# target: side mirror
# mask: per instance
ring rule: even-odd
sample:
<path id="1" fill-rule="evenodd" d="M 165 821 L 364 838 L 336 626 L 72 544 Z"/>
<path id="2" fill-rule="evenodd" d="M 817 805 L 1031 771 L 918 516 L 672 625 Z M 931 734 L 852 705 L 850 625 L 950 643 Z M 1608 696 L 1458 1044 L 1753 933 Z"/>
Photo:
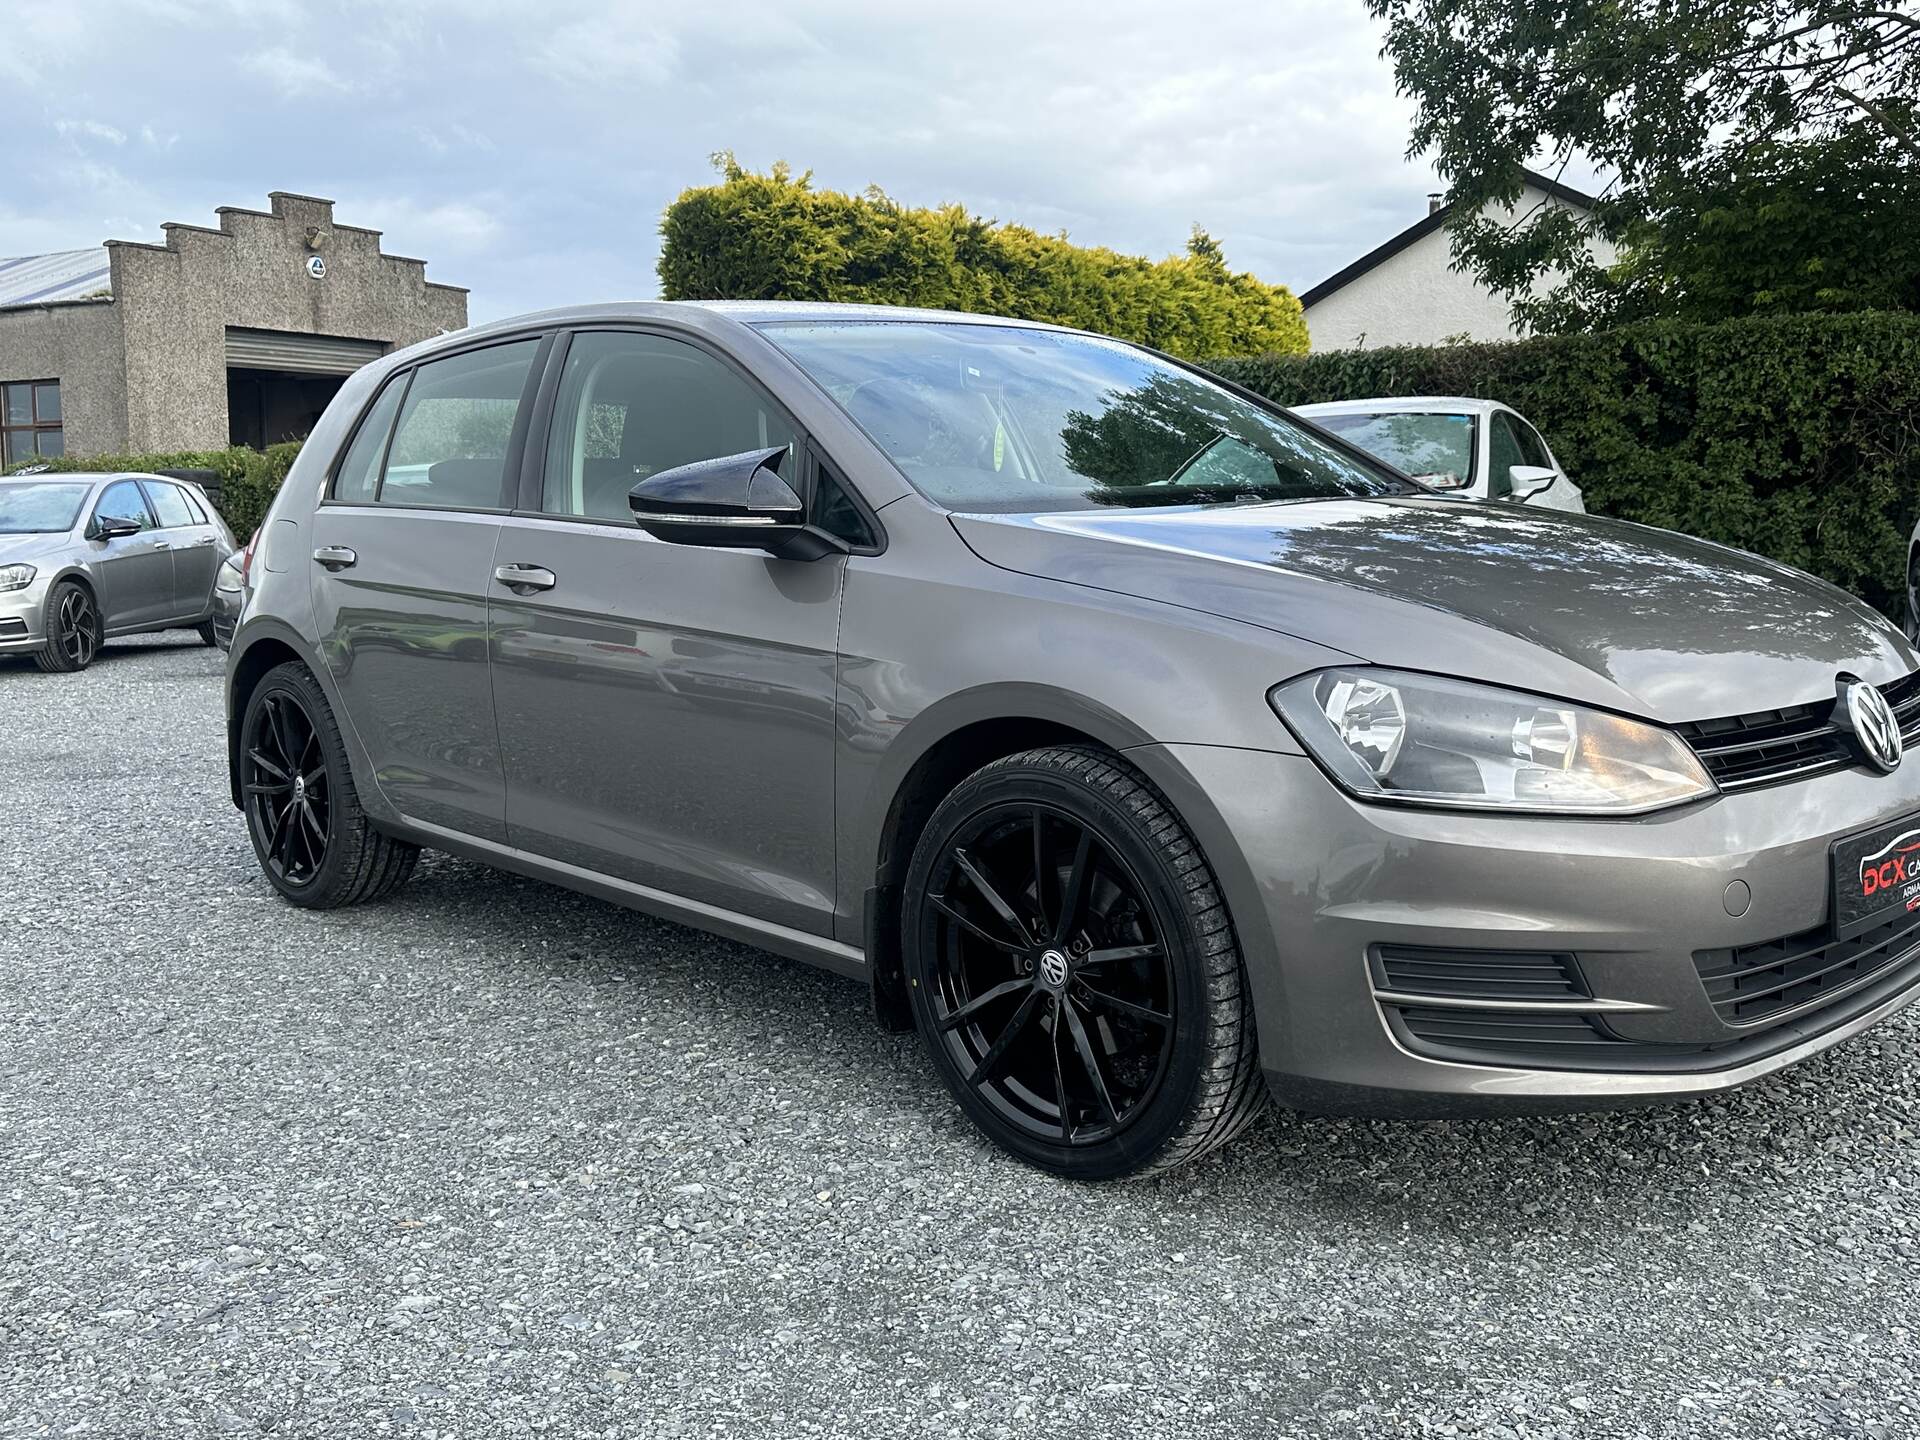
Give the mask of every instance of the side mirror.
<path id="1" fill-rule="evenodd" d="M 140 533 L 142 526 L 138 521 L 104 515 L 96 515 L 90 528 L 89 538 L 103 540 L 124 537 Z"/>
<path id="2" fill-rule="evenodd" d="M 799 495 L 777 471 L 789 451 L 782 446 L 700 461 L 659 472 L 633 486 L 628 503 L 640 528 L 666 542 L 715 548 L 760 549 L 785 559 L 812 560 L 840 547 L 806 524 L 805 507 Z"/>
<path id="3" fill-rule="evenodd" d="M 1509 499 L 1515 502 L 1523 502 L 1548 489 L 1557 480 L 1557 472 L 1551 468 L 1525 465 L 1514 465 L 1509 468 L 1510 490 Z"/>

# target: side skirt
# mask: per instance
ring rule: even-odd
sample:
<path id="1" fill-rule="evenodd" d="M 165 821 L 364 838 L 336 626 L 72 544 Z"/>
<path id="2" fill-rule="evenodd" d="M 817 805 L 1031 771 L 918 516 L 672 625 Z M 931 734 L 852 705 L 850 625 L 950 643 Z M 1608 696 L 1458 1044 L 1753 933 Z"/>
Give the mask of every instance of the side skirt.
<path id="1" fill-rule="evenodd" d="M 560 886 L 862 980 L 868 979 L 868 962 L 862 950 L 828 938 L 759 919 L 424 822 L 411 820 L 383 823 L 380 828 L 402 839 L 521 875 Z"/>

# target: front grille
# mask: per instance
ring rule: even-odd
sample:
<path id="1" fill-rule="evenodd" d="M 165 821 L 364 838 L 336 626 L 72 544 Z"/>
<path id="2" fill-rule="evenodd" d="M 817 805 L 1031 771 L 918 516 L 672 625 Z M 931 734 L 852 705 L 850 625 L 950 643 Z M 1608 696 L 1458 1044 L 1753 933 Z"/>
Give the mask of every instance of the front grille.
<path id="1" fill-rule="evenodd" d="M 1621 1042 L 1599 1029 L 1589 1016 L 1546 1012 L 1497 1011 L 1402 1006 L 1394 1008 L 1409 1034 L 1429 1052 L 1469 1052 L 1476 1056 L 1500 1056 L 1510 1061 L 1554 1059 L 1567 1056 L 1570 1049 L 1618 1046 Z"/>
<path id="2" fill-rule="evenodd" d="M 1855 763 L 1855 757 L 1832 717 L 1838 700 L 1823 701 L 1682 724 L 1676 727 L 1722 790 L 1736 790 L 1839 769 Z M 1893 709 L 1907 743 L 1920 742 L 1920 671 L 1878 687 Z"/>
<path id="3" fill-rule="evenodd" d="M 1383 989 L 1402 994 L 1433 997 L 1521 1000 L 1592 998 L 1580 982 L 1572 954 L 1546 952 L 1496 951 L 1380 946 L 1376 952 Z"/>
<path id="4" fill-rule="evenodd" d="M 1832 998 L 1911 954 L 1920 943 L 1920 915 L 1903 915 L 1848 940 L 1833 941 L 1826 925 L 1796 935 L 1743 947 L 1696 952 L 1693 960 L 1718 1016 L 1729 1025 L 1749 1026 L 1804 1006 Z"/>

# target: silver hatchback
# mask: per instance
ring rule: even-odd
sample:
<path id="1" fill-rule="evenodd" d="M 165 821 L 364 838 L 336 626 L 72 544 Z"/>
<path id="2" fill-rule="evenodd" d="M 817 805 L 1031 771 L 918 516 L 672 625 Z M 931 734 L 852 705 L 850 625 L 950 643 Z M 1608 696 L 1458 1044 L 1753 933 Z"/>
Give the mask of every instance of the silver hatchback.
<path id="1" fill-rule="evenodd" d="M 0 654 L 31 653 L 44 671 L 59 672 L 86 668 L 107 638 L 174 628 L 194 628 L 213 645 L 214 581 L 222 563 L 234 548 L 232 535 L 198 486 L 152 474 L 64 474 L 0 479 Z"/>

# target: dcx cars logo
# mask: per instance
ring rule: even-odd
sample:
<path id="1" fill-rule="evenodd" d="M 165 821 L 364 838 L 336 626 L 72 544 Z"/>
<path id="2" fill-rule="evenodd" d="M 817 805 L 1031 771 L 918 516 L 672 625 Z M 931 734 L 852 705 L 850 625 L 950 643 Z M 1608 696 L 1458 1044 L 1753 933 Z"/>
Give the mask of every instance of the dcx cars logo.
<path id="1" fill-rule="evenodd" d="M 1890 893 L 1910 886 L 1915 893 L 1904 896 L 1908 911 L 1920 906 L 1920 870 L 1920 829 L 1905 831 L 1879 851 L 1862 859 L 1859 866 L 1859 898 L 1864 899 L 1878 895 L 1885 904 L 1899 898 Z"/>
<path id="2" fill-rule="evenodd" d="M 1853 677 L 1842 676 L 1839 682 L 1840 720 L 1850 732 L 1863 758 L 1884 772 L 1891 772 L 1901 763 L 1903 744 L 1899 723 L 1887 701 L 1876 687 Z"/>

